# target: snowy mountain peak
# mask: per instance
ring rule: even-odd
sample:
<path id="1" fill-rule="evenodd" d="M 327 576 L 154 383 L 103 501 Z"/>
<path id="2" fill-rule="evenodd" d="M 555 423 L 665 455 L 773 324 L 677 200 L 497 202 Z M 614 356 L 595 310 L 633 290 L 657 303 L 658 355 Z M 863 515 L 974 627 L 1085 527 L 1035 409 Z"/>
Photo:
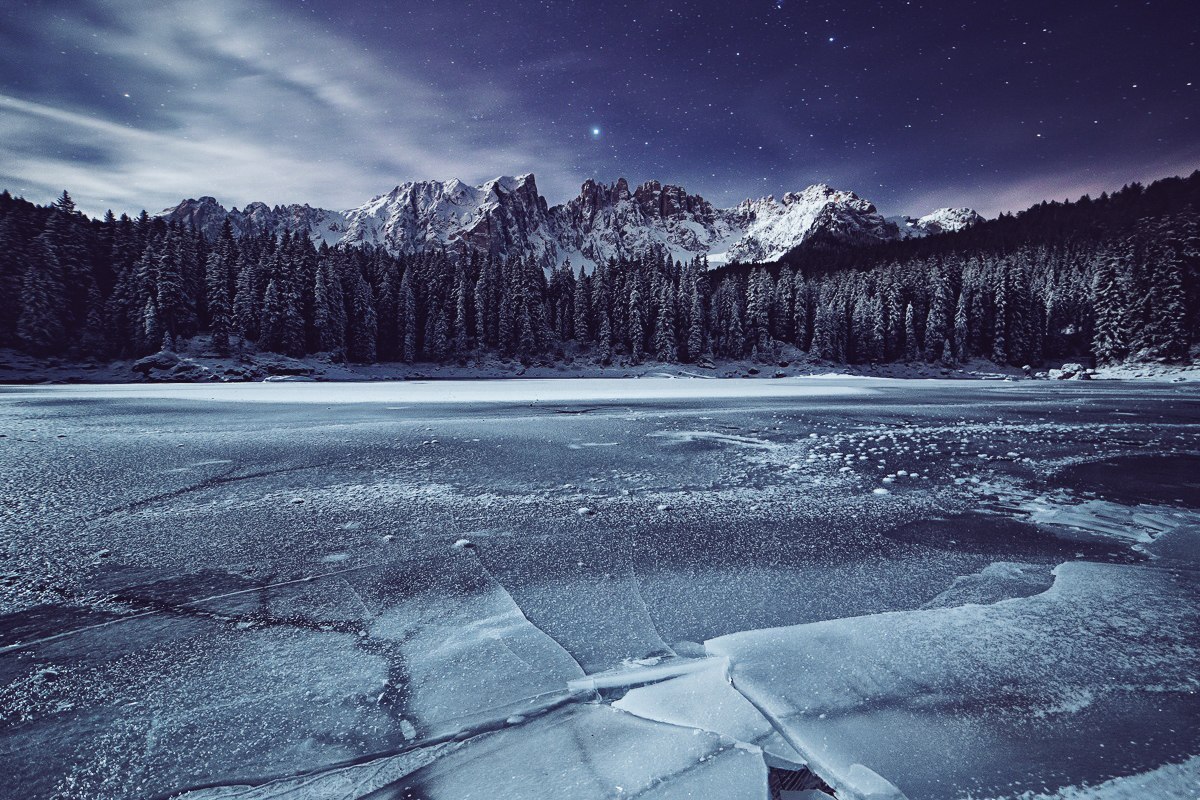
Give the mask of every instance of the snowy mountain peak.
<path id="1" fill-rule="evenodd" d="M 951 208 L 947 207 L 935 211 L 918 219 L 916 224 L 930 233 L 954 232 L 964 229 L 980 222 L 983 218 L 974 210 L 966 208 Z"/>
<path id="2" fill-rule="evenodd" d="M 498 196 L 515 192 L 524 189 L 536 191 L 536 184 L 533 172 L 518 176 L 500 176 L 483 184 L 481 188 Z M 455 183 L 460 183 L 455 179 Z"/>
<path id="3" fill-rule="evenodd" d="M 902 238 L 914 238 L 960 231 L 972 226 L 982 221 L 983 217 L 970 208 L 952 208 L 948 207 L 939 209 L 919 218 L 905 217 L 890 218 L 899 227 Z"/>

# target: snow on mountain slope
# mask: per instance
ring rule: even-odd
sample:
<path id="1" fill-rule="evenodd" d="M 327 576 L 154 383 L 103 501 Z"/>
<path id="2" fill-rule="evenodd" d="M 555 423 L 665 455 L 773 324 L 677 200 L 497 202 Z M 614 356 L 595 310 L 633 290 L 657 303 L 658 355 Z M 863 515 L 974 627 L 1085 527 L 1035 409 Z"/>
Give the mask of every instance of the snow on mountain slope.
<path id="1" fill-rule="evenodd" d="M 724 213 L 697 195 L 690 195 L 681 187 L 651 181 L 643 184 L 631 193 L 627 181 L 622 178 L 612 185 L 600 184 L 590 179 L 584 183 L 578 196 L 567 203 L 552 209 L 559 242 L 564 253 L 578 253 L 582 260 L 593 265 L 614 258 L 641 255 L 656 247 L 665 248 L 675 259 L 687 259 L 712 252 L 715 246 L 741 233 Z"/>
<path id="2" fill-rule="evenodd" d="M 426 181 L 405 183 L 359 207 L 345 212 L 347 223 L 343 243 L 379 245 L 394 254 L 410 254 L 436 248 L 452 251 L 468 247 L 501 257 L 532 256 L 545 266 L 553 264 L 557 254 L 556 237 L 545 200 L 538 193 L 534 176 L 529 174 L 517 177 L 502 176 L 475 188 L 456 179 L 448 182 Z"/>
<path id="3" fill-rule="evenodd" d="M 839 191 L 819 183 L 800 192 L 787 193 L 779 202 L 771 196 L 755 201 L 746 201 L 728 212 L 734 226 L 746 231 L 727 252 L 710 255 L 710 262 L 736 261 L 753 262 L 777 260 L 796 247 L 817 236 L 823 236 L 834 241 L 853 245 L 870 244 L 900 238 L 898 227 L 878 214 L 874 205 L 850 192 Z"/>
<path id="4" fill-rule="evenodd" d="M 926 236 L 959 231 L 981 222 L 984 218 L 973 210 L 966 208 L 942 208 L 920 218 L 904 217 L 888 218 L 899 227 L 902 238 L 918 238 Z"/>
<path id="5" fill-rule="evenodd" d="M 345 232 L 345 214 L 298 204 L 271 207 L 259 202 L 250 203 L 241 210 L 234 208 L 228 211 L 212 197 L 206 196 L 196 200 L 185 200 L 175 207 L 165 210 L 158 215 L 170 222 L 178 222 L 202 231 L 212 240 L 220 234 L 224 222 L 227 218 L 236 237 L 265 232 L 278 235 L 285 231 L 308 231 L 315 242 L 325 241 L 332 245 L 341 241 Z"/>
<path id="6" fill-rule="evenodd" d="M 474 187 L 457 180 L 407 182 L 357 208 L 339 212 L 298 205 L 269 207 L 259 202 L 228 211 L 211 197 L 185 201 L 159 215 L 165 219 L 193 226 L 215 237 L 227 217 L 238 236 L 259 232 L 305 231 L 317 243 L 381 246 L 393 254 L 411 254 L 442 248 L 453 254 L 469 248 L 503 258 L 530 257 L 546 269 L 566 262 L 589 269 L 612 258 L 635 257 L 661 248 L 680 261 L 706 255 L 711 263 L 773 261 L 805 243 L 864 245 L 963 229 L 981 219 L 973 210 L 944 208 L 918 219 L 881 217 L 873 204 L 857 195 L 820 184 L 776 198 L 749 199 L 730 209 L 721 209 L 678 186 L 649 181 L 631 191 L 624 177 L 609 185 L 587 180 L 576 197 L 552 208 L 538 192 L 533 174 L 514 177 L 503 176 Z"/>

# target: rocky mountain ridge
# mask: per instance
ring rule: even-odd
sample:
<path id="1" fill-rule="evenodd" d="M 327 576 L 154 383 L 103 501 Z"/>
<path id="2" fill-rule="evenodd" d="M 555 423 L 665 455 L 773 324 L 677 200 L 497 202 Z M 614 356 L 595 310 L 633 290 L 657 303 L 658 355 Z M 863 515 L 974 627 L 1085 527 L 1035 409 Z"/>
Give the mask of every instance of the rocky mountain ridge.
<path id="1" fill-rule="evenodd" d="M 564 263 L 588 269 L 611 258 L 634 257 L 660 247 L 681 261 L 704 255 L 710 264 L 774 261 L 810 240 L 858 246 L 960 230 L 982 220 L 973 210 L 944 208 L 919 218 L 883 218 L 873 204 L 853 193 L 818 184 L 777 198 L 769 196 L 722 209 L 679 186 L 648 181 L 632 189 L 623 177 L 610 185 L 587 179 L 574 199 L 551 207 L 538 191 L 534 174 L 499 177 L 475 187 L 458 180 L 406 182 L 354 209 L 335 211 L 303 205 L 269 206 L 259 202 L 227 210 L 211 196 L 187 200 L 160 213 L 159 217 L 195 227 L 214 237 L 228 218 L 236 235 L 305 231 L 317 243 L 378 246 L 397 256 L 441 248 L 452 252 L 473 249 L 504 258 L 529 257 L 548 268 Z"/>

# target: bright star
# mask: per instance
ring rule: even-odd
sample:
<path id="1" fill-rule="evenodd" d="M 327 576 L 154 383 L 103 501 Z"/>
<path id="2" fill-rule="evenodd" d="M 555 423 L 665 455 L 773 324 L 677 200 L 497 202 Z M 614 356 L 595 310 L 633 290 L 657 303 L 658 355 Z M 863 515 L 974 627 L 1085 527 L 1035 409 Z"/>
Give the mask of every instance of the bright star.
<path id="1" fill-rule="evenodd" d="M 601 129 L 598 127 L 594 127 L 590 130 L 593 137 L 599 137 L 601 133 Z"/>

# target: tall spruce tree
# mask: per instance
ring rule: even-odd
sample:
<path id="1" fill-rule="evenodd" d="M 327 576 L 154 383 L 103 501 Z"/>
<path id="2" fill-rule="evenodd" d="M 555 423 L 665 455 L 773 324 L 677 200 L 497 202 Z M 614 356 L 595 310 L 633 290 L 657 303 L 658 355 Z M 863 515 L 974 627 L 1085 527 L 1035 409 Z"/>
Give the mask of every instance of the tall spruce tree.
<path id="1" fill-rule="evenodd" d="M 61 271 L 50 231 L 38 237 L 36 257 L 29 259 L 21 286 L 20 305 L 20 314 L 17 325 L 17 336 L 28 351 L 36 355 L 51 355 L 59 352 L 66 346 L 66 328 L 63 317 L 65 298 Z"/>

